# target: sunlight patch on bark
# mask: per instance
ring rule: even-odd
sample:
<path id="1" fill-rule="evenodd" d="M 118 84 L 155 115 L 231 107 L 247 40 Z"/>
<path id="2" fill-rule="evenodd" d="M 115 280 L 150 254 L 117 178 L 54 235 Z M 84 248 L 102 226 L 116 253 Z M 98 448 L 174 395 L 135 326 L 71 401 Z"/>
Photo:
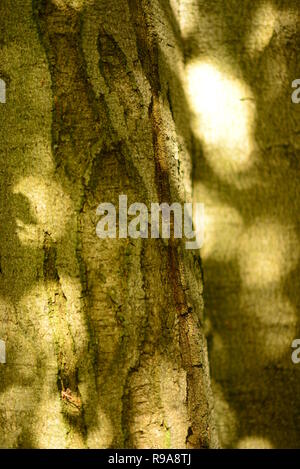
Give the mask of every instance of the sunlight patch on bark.
<path id="1" fill-rule="evenodd" d="M 208 163 L 219 176 L 225 179 L 230 178 L 233 173 L 239 173 L 247 171 L 253 164 L 255 151 L 254 128 L 256 109 L 254 98 L 250 88 L 241 80 L 232 74 L 227 72 L 224 67 L 214 63 L 208 59 L 204 60 L 192 61 L 187 66 L 187 88 L 190 106 L 193 111 L 193 131 L 203 144 L 204 154 Z"/>
<path id="2" fill-rule="evenodd" d="M 17 220 L 18 226 L 18 235 L 21 242 L 25 244 L 35 242 L 39 245 L 42 241 L 39 230 L 40 226 L 51 235 L 53 239 L 57 239 L 63 235 L 67 221 L 71 215 L 72 205 L 70 198 L 66 194 L 60 185 L 54 181 L 46 181 L 38 177 L 31 176 L 21 179 L 14 188 L 14 194 L 23 194 L 29 201 L 37 223 L 30 224 L 21 222 L 23 220 Z"/>
<path id="3" fill-rule="evenodd" d="M 202 224 L 204 224 L 204 242 L 201 251 L 201 255 L 202 259 L 212 258 L 219 261 L 228 261 L 236 256 L 236 240 L 243 230 L 243 221 L 241 216 L 237 210 L 221 201 L 217 195 L 202 184 L 196 183 L 194 189 L 194 201 L 200 201 L 204 203 L 205 209 L 204 220 L 195 218 L 195 225 L 197 230 L 200 230 Z M 220 237 L 220 232 L 223 235 Z"/>
<path id="4" fill-rule="evenodd" d="M 272 449 L 273 447 L 270 441 L 266 438 L 259 437 L 253 436 L 249 436 L 243 438 L 238 441 L 237 445 L 237 449 Z"/>
<path id="5" fill-rule="evenodd" d="M 260 5 L 255 13 L 252 23 L 250 31 L 245 41 L 246 46 L 251 56 L 255 56 L 255 55 L 260 53 L 267 47 L 271 40 L 275 29 L 279 13 L 273 5 L 269 2 L 265 2 Z"/>
<path id="6" fill-rule="evenodd" d="M 275 221 L 266 219 L 257 219 L 243 235 L 240 239 L 238 249 L 239 253 L 238 257 L 242 281 L 245 286 L 252 287 L 258 286 L 263 287 L 279 281 L 297 265 L 299 255 L 298 240 L 296 235 L 292 227 L 285 227 Z"/>

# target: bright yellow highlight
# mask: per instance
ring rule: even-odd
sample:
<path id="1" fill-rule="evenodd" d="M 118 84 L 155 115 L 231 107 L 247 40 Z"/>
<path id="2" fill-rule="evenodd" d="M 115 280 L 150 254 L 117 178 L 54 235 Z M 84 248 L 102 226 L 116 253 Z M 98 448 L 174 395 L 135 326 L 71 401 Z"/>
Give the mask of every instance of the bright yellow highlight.
<path id="1" fill-rule="evenodd" d="M 272 445 L 268 439 L 260 437 L 252 436 L 251 438 L 250 436 L 242 439 L 238 441 L 237 445 L 237 449 L 272 449 Z"/>
<path id="2" fill-rule="evenodd" d="M 53 2 L 56 6 L 58 8 L 62 10 L 63 10 L 67 8 L 71 8 L 75 10 L 81 10 L 86 6 L 90 5 L 94 3 L 94 0 L 53 0 Z"/>
<path id="3" fill-rule="evenodd" d="M 278 12 L 272 4 L 268 2 L 265 2 L 257 8 L 253 19 L 251 28 L 248 36 L 246 40 L 246 46 L 252 56 L 257 53 L 261 53 L 269 44 L 272 38 L 277 21 L 278 16 Z"/>
<path id="4" fill-rule="evenodd" d="M 241 277 L 244 285 L 248 287 L 265 287 L 274 282 L 278 282 L 289 272 L 295 267 L 299 256 L 298 245 L 298 240 L 293 230 L 289 229 L 274 221 L 270 220 L 257 220 L 244 234 L 240 239 L 238 247 L 238 257 Z"/>
<path id="5" fill-rule="evenodd" d="M 236 209 L 220 201 L 217 194 L 212 191 L 207 189 L 205 185 L 197 183 L 194 188 L 194 201 L 201 201 L 204 205 L 204 220 L 195 218 L 194 222 L 197 230 L 203 229 L 204 233 L 204 242 L 201 251 L 201 256 L 204 260 L 211 257 L 221 262 L 228 261 L 236 255 L 236 241 L 243 229 L 243 222 L 242 218 Z"/>
<path id="6" fill-rule="evenodd" d="M 49 396 L 49 391 L 47 394 L 47 386 L 44 386 L 43 392 L 41 392 L 41 401 L 38 405 L 37 416 L 36 416 L 38 423 L 36 434 L 37 442 L 37 447 L 41 449 L 62 449 L 67 447 L 67 435 L 69 431 L 68 427 L 61 412 L 61 403 L 58 396 L 54 397 Z M 78 445 L 80 448 L 80 441 L 78 441 Z M 56 383 L 53 383 L 53 389 L 54 387 Z"/>
<path id="7" fill-rule="evenodd" d="M 253 304 L 254 309 L 255 307 L 255 319 L 261 323 L 268 326 L 273 326 L 283 329 L 290 326 L 296 324 L 297 318 L 296 312 L 294 307 L 286 297 L 282 296 L 282 294 L 276 290 L 276 292 L 272 293 L 267 291 L 265 295 L 260 294 L 260 295 L 254 293 Z"/>
<path id="8" fill-rule="evenodd" d="M 250 290 L 244 290 L 240 302 L 240 309 L 247 318 L 249 322 L 252 321 L 257 327 L 256 331 L 255 342 L 256 352 L 261 354 L 264 358 L 265 363 L 277 361 L 281 359 L 289 351 L 293 339 L 296 335 L 297 319 L 297 315 L 295 307 L 281 291 L 280 287 L 276 284 L 275 289 L 273 285 L 262 289 L 258 287 Z"/>
<path id="9" fill-rule="evenodd" d="M 254 133 L 255 111 L 255 104 L 252 92 L 248 86 L 232 74 L 226 73 L 210 61 L 192 61 L 187 67 L 187 87 L 190 105 L 194 115 L 193 122 L 193 129 L 196 135 L 202 142 L 205 156 L 209 164 L 220 177 L 229 178 L 232 172 L 238 173 L 247 170 L 253 163 L 253 153 L 255 149 Z"/>
<path id="10" fill-rule="evenodd" d="M 21 220 L 17 218 L 17 233 L 21 242 L 25 244 L 35 243 L 39 245 L 43 242 L 43 234 L 46 230 L 51 236 L 55 240 L 62 236 L 64 232 L 66 224 L 71 213 L 71 200 L 64 192 L 61 186 L 53 180 L 46 181 L 38 177 L 31 176 L 22 179 L 15 187 L 13 192 L 16 194 L 22 194 L 29 200 L 33 214 L 36 219 L 36 223 L 26 224 Z"/>

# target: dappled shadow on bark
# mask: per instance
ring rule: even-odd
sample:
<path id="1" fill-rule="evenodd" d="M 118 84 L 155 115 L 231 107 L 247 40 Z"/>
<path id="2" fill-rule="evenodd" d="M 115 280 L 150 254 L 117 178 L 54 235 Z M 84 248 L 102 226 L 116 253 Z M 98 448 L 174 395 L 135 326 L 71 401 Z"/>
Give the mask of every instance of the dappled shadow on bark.
<path id="1" fill-rule="evenodd" d="M 38 361 L 43 348 L 42 370 L 49 370 L 42 381 L 33 364 L 29 374 L 37 386 L 26 401 L 28 422 L 19 424 L 25 416 L 13 407 L 11 421 L 16 417 L 20 435 L 19 440 L 12 430 L 10 446 L 38 446 L 50 444 L 55 446 L 140 446 L 153 438 L 159 438 L 157 445 L 175 445 L 208 446 L 211 435 L 206 434 L 210 413 L 206 391 L 208 384 L 203 378 L 207 370 L 202 344 L 196 333 L 200 328 L 198 315 L 202 306 L 200 293 L 201 273 L 193 279 L 197 286 L 191 293 L 185 293 L 180 279 L 177 255 L 181 249 L 174 244 L 169 247 L 158 241 L 145 248 L 141 243 L 127 245 L 127 240 L 105 246 L 95 235 L 95 213 L 98 203 L 126 191 L 133 200 L 152 201 L 154 195 L 160 201 L 180 200 L 176 187 L 161 168 L 169 162 L 158 160 L 163 152 L 160 130 L 162 103 L 157 101 L 158 97 L 153 80 L 144 67 L 139 68 L 149 80 L 153 94 L 145 113 L 142 103 L 123 102 L 129 128 L 133 104 L 137 105 L 140 132 L 144 138 L 135 143 L 119 137 L 110 121 L 108 107 L 102 93 L 97 99 L 87 77 L 81 41 L 82 16 L 68 3 L 50 1 L 32 2 L 36 30 L 30 21 L 29 28 L 34 30 L 36 45 L 38 32 L 46 57 L 40 58 L 46 79 L 42 78 L 40 86 L 47 80 L 45 115 L 52 114 L 52 121 L 43 127 L 39 136 L 39 123 L 44 114 L 38 115 L 30 131 L 30 138 L 35 143 L 47 135 L 41 147 L 46 163 L 26 160 L 23 173 L 13 164 L 10 169 L 13 182 L 3 197 L 6 205 L 8 199 L 15 212 L 7 205 L 4 222 L 11 221 L 3 238 L 9 238 L 14 260 L 5 255 L 4 280 L 14 278 L 12 269 L 25 264 L 27 268 L 15 278 L 16 289 L 4 289 L 3 299 L 11 298 L 12 308 L 19 310 L 27 305 L 26 319 L 29 323 L 36 312 L 34 356 Z M 124 58 L 113 37 L 100 27 L 98 41 L 101 73 L 112 96 L 115 91 L 122 98 L 143 99 L 133 88 L 136 84 L 129 75 Z M 167 399 L 154 410 L 156 396 L 160 397 L 163 373 L 170 373 L 169 385 L 179 392 L 180 420 L 172 424 L 175 412 L 166 413 Z M 149 389 L 149 408 L 142 410 L 138 392 L 153 373 L 158 375 Z M 149 165 L 141 168 L 138 159 L 144 151 L 152 151 L 156 146 L 156 168 L 148 154 Z M 59 424 L 52 442 L 52 432 L 43 432 L 43 425 L 50 425 L 57 417 Z M 24 391 L 24 376 L 19 382 L 14 379 L 10 384 L 14 397 L 19 383 L 21 395 Z M 142 431 L 151 415 L 156 417 L 152 430 L 144 436 Z M 31 65 L 26 64 L 23 75 L 27 86 L 30 82 Z M 164 97 L 169 114 L 171 91 L 164 85 Z M 188 402 L 191 421 L 187 419 L 185 371 L 188 375 Z M 182 253 L 190 262 L 191 272 L 198 260 L 194 256 Z M 16 363 L 11 361 L 3 373 L 6 380 L 10 369 L 16 371 Z M 171 325 L 177 320 L 180 324 L 179 339 Z M 174 443 L 169 436 L 170 421 L 174 430 Z M 155 184 L 146 186 L 148 171 Z M 180 82 L 174 78 L 172 86 L 180 90 Z M 139 289 L 135 285 L 137 274 L 141 275 Z M 8 339 L 12 342 L 12 330 L 8 326 Z M 136 404 L 134 408 L 125 404 L 133 399 Z M 191 357 L 184 350 L 192 344 Z M 42 346 L 39 342 L 40 336 L 47 337 Z M 15 320 L 18 335 L 21 321 Z M 118 299 L 118 287 L 125 297 Z M 18 198 L 21 207 L 17 210 L 15 202 Z M 21 231 L 17 226 L 17 219 L 21 219 Z M 119 267 L 114 273 L 113 259 Z M 22 119 L 25 108 L 20 105 Z M 171 80 L 172 72 L 169 68 L 167 73 Z M 193 368 L 190 358 L 197 362 Z M 118 78 L 123 80 L 119 89 Z M 33 269 L 29 276 L 28 265 Z M 14 262 L 17 254 L 20 262 Z M 161 274 L 153 276 L 153 271 Z"/>
<path id="2" fill-rule="evenodd" d="M 256 15 L 263 2 L 199 2 L 198 21 L 186 32 L 182 31 L 172 7 L 161 1 L 162 19 L 172 39 L 164 48 L 157 38 L 150 44 L 145 41 L 145 29 L 136 2 L 130 1 L 133 37 L 139 53 L 132 69 L 145 77 L 151 93 L 147 110 L 124 51 L 128 42 L 117 40 L 102 23 L 97 32 L 96 45 L 101 76 L 108 90 L 109 105 L 101 92 L 97 98 L 88 76 L 82 44 L 83 14 L 70 6 L 60 9 L 62 2 L 48 1 L 34 2 L 34 16 L 51 74 L 50 113 L 52 107 L 51 144 L 53 172 L 35 179 L 29 179 L 32 167 L 38 177 L 34 163 L 27 160 L 21 172 L 15 161 L 1 163 L 7 174 L 2 185 L 1 280 L 3 305 L 12 309 L 8 341 L 14 333 L 18 343 L 8 356 L 17 363 L 0 371 L 3 396 L 9 397 L 9 388 L 22 398 L 26 386 L 33 391 L 26 402 L 33 416 L 26 421 L 23 414 L 6 418 L 19 427 L 19 437 L 10 445 L 22 447 L 38 446 L 37 421 L 46 401 L 60 402 L 53 412 L 64 415 L 64 422 L 74 433 L 73 439 L 61 437 L 57 445 L 84 446 L 135 447 L 148 443 L 142 431 L 147 426 L 150 435 L 159 428 L 159 444 L 169 445 L 168 406 L 163 398 L 157 403 L 164 377 L 171 389 L 184 389 L 181 373 L 182 367 L 188 375 L 188 401 L 191 409 L 198 399 L 199 406 L 188 417 L 182 412 L 183 425 L 193 424 L 182 441 L 181 422 L 171 422 L 178 427 L 177 441 L 192 446 L 209 447 L 210 441 L 205 432 L 209 419 L 209 403 L 203 398 L 208 387 L 201 369 L 205 361 L 202 352 L 201 276 L 199 255 L 183 251 L 178 244 L 167 246 L 160 240 L 137 241 L 119 240 L 99 241 L 95 235 L 96 207 L 103 200 L 118 204 L 118 194 L 128 193 L 128 202 L 147 201 L 184 202 L 176 180 L 165 171 L 159 145 L 165 136 L 162 131 L 164 119 L 158 113 L 160 106 L 173 120 L 173 131 L 194 161 L 195 197 L 208 197 L 194 201 L 205 202 L 217 227 L 211 249 L 203 253 L 207 326 L 213 379 L 233 418 L 218 410 L 221 440 L 225 447 L 242 446 L 248 438 L 261 438 L 274 447 L 299 445 L 299 412 L 296 395 L 299 390 L 298 368 L 290 362 L 290 343 L 298 334 L 298 220 L 297 178 L 299 162 L 295 106 L 290 108 L 290 83 L 296 76 L 298 32 L 292 24 L 291 2 L 269 3 L 280 12 L 265 46 L 252 40 L 258 20 Z M 205 142 L 197 133 L 191 134 L 197 112 L 187 97 L 181 70 L 168 61 L 167 48 L 185 53 L 187 63 L 213 58 L 219 72 L 226 78 L 227 70 L 249 86 L 256 109 L 254 138 L 257 144 L 252 166 L 241 172 L 233 166 L 225 174 L 207 156 Z M 111 119 L 119 120 L 117 112 L 108 118 L 117 96 L 124 112 L 124 126 L 130 138 L 120 137 Z M 45 209 L 49 220 L 42 224 L 34 189 L 41 187 L 51 202 Z M 181 283 L 178 255 L 194 276 L 190 289 Z M 31 355 L 29 372 L 18 366 L 18 349 Z M 47 364 L 59 369 L 53 374 L 55 382 L 48 385 Z M 157 164 L 140 165 L 141 155 L 151 160 L 152 152 Z M 65 202 L 61 210 L 53 194 L 59 194 Z M 31 304 L 40 294 L 44 298 L 39 305 Z M 31 141 L 40 141 L 38 126 Z M 150 429 L 146 422 L 151 416 L 156 421 Z M 153 174 L 154 189 L 146 185 Z M 15 193 L 24 175 L 26 183 Z M 97 16 L 91 1 L 91 17 Z M 187 356 L 190 345 L 195 356 Z M 63 218 L 55 218 L 54 212 L 60 212 Z M 30 345 L 22 346 L 23 336 Z M 2 426 L 7 422 L 2 411 Z M 151 156 L 142 153 L 150 148 Z M 28 87 L 31 78 L 25 74 Z M 44 395 L 47 385 L 51 391 Z"/>

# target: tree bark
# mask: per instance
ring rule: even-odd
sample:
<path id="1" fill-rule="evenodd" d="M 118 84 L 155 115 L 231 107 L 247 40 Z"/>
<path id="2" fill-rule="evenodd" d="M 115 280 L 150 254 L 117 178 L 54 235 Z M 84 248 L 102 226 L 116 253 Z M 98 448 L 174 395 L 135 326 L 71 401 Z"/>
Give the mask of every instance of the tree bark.
<path id="1" fill-rule="evenodd" d="M 189 123 L 189 109 L 183 88 L 184 57 L 180 30 L 168 2 L 153 0 L 51 0 L 17 1 L 7 0 L 0 5 L 1 51 L 1 76 L 7 83 L 7 103 L 2 105 L 1 142 L 1 294 L 0 331 L 7 348 L 7 363 L 0 366 L 0 447 L 69 448 L 113 448 L 216 447 L 217 443 L 214 425 L 206 342 L 203 330 L 202 274 L 199 252 L 186 250 L 182 239 L 99 239 L 96 235 L 97 207 L 102 201 L 117 204 L 119 195 L 127 194 L 129 203 L 183 202 L 192 200 L 192 138 Z"/>

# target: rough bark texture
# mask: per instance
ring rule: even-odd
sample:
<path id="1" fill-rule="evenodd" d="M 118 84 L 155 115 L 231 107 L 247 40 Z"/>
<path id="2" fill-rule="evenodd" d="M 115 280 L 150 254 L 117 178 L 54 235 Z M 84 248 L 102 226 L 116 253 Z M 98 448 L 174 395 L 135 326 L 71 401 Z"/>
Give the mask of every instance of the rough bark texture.
<path id="1" fill-rule="evenodd" d="M 214 447 L 218 444 L 213 423 L 208 361 L 203 327 L 202 276 L 198 252 L 186 251 L 182 240 L 118 239 L 100 240 L 96 235 L 96 209 L 100 202 L 113 202 L 117 207 L 119 194 L 128 194 L 128 202 L 183 202 L 192 200 L 191 163 L 192 140 L 188 117 L 189 111 L 182 85 L 184 65 L 180 28 L 168 2 L 155 0 L 45 0 L 4 1 L 0 5 L 1 46 L 0 51 L 1 75 L 7 82 L 7 103 L 1 106 L 1 254 L 1 288 L 0 335 L 7 343 L 7 365 L 0 365 L 0 447 L 153 447 Z"/>

